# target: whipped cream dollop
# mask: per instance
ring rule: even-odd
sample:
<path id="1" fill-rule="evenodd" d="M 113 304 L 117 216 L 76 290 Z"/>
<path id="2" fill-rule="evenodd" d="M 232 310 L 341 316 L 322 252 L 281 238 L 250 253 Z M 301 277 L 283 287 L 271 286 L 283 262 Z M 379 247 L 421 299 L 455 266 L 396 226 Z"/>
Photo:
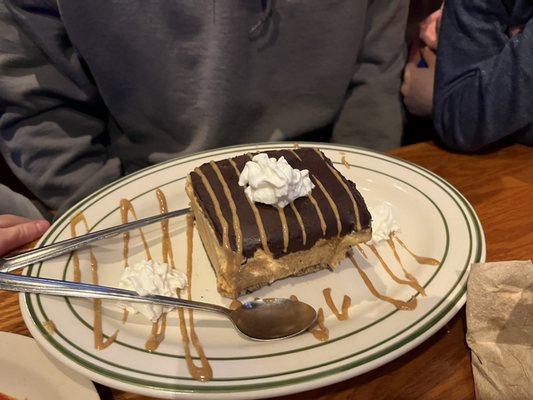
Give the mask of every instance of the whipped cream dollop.
<path id="1" fill-rule="evenodd" d="M 399 226 L 393 216 L 392 207 L 388 203 L 384 202 L 380 204 L 369 208 L 369 211 L 372 217 L 372 239 L 368 242 L 371 244 L 376 244 L 380 242 L 388 240 L 392 234 L 400 230 Z"/>
<path id="2" fill-rule="evenodd" d="M 245 187 L 245 192 L 249 199 L 254 202 L 258 202 L 275 206 L 282 208 L 296 199 L 300 197 L 307 196 L 312 190 L 314 186 L 310 179 L 308 170 L 299 170 L 291 167 L 282 155 L 279 159 L 273 158 L 269 158 L 266 153 L 259 153 L 252 158 L 252 160 L 247 162 L 239 178 L 239 185 Z"/>
<path id="3" fill-rule="evenodd" d="M 160 263 L 153 260 L 144 260 L 136 264 L 125 268 L 118 284 L 119 288 L 135 291 L 141 296 L 152 295 L 160 295 L 178 298 L 176 289 L 184 289 L 187 285 L 187 278 L 183 273 L 170 267 L 165 263 Z M 154 304 L 132 303 L 121 303 L 121 306 L 133 314 L 140 313 L 148 319 L 155 323 L 159 319 L 163 312 L 169 311 L 172 308 Z"/>

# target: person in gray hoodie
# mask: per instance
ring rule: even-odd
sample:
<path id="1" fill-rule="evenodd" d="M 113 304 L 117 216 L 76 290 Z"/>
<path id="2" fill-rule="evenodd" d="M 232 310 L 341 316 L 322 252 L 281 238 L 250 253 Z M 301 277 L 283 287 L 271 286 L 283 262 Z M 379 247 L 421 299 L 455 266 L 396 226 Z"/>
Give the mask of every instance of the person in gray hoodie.
<path id="1" fill-rule="evenodd" d="M 434 112 L 435 123 L 439 138 L 444 145 L 456 151 L 471 152 L 507 138 L 526 145 L 533 146 L 533 2 L 529 0 L 446 0 L 444 7 L 440 32 L 435 83 Z"/>
<path id="2" fill-rule="evenodd" d="M 49 208 L 63 210 L 101 186 L 140 168 L 191 152 L 233 144 L 279 140 L 304 140 L 328 137 L 332 141 L 384 150 L 400 145 L 403 121 L 399 90 L 402 69 L 405 62 L 404 34 L 409 0 L 202 0 L 155 1 L 151 0 L 2 0 L 0 6 L 0 149 L 9 166 L 23 183 Z"/>

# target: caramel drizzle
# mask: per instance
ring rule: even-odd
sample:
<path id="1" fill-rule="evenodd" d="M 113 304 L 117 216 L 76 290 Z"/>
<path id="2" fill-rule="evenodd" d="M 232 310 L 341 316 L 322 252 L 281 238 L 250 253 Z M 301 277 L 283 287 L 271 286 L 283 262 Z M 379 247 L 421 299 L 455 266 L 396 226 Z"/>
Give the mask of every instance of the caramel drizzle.
<path id="1" fill-rule="evenodd" d="M 45 328 L 49 335 L 53 335 L 56 331 L 56 326 L 53 320 L 47 320 L 47 321 L 43 323 L 43 327 Z"/>
<path id="2" fill-rule="evenodd" d="M 345 153 L 342 152 L 340 153 L 341 157 L 341 163 L 348 169 L 350 169 L 350 165 L 347 160 L 346 157 Z"/>
<path id="3" fill-rule="evenodd" d="M 327 228 L 324 217 L 320 208 L 316 200 L 312 194 L 309 194 L 308 197 L 311 202 L 314 206 L 318 215 L 320 222 L 321 227 L 323 236 L 325 236 L 326 232 L 326 228 Z"/>
<path id="4" fill-rule="evenodd" d="M 175 268 L 175 264 L 169 230 L 169 219 L 161 220 L 162 238 L 162 254 L 163 262 L 167 263 L 173 269 Z M 167 201 L 165 196 L 161 189 L 158 188 L 156 191 L 160 212 L 162 214 L 166 214 L 168 211 Z"/>
<path id="5" fill-rule="evenodd" d="M 325 160 L 323 153 L 319 150 L 321 149 L 316 148 L 312 149 L 324 160 Z"/>
<path id="6" fill-rule="evenodd" d="M 212 380 L 212 369 L 205 354 L 201 343 L 195 331 L 194 318 L 193 310 L 188 310 L 190 337 L 186 326 L 184 309 L 180 306 L 178 309 L 179 324 L 182 342 L 184 348 L 186 365 L 191 376 L 195 379 L 202 382 Z M 194 218 L 192 214 L 188 214 L 187 217 L 187 275 L 188 284 L 187 297 L 190 301 L 192 297 L 192 261 L 193 239 Z M 197 366 L 192 358 L 190 345 L 191 341 L 200 359 L 200 366 Z M 178 295 L 181 293 L 178 289 Z"/>
<path id="7" fill-rule="evenodd" d="M 165 311 L 161 316 L 157 322 L 152 322 L 152 327 L 150 335 L 145 345 L 145 349 L 150 352 L 152 352 L 156 350 L 165 338 L 165 334 L 167 325 L 167 314 Z"/>
<path id="8" fill-rule="evenodd" d="M 323 342 L 327 341 L 329 338 L 329 329 L 325 326 L 324 321 L 324 313 L 322 308 L 319 308 L 317 318 L 317 328 L 311 329 L 310 332 L 315 338 Z"/>
<path id="9" fill-rule="evenodd" d="M 420 264 L 426 265 L 437 266 L 441 263 L 437 260 L 433 258 L 428 257 L 420 256 L 411 251 L 405 244 L 397 235 L 393 235 L 393 239 L 394 237 L 402 247 Z"/>
<path id="10" fill-rule="evenodd" d="M 364 271 L 360 268 L 352 254 L 348 254 L 348 256 L 354 266 L 359 273 L 365 284 L 369 290 L 375 297 L 379 299 L 390 303 L 394 305 L 397 309 L 402 310 L 413 310 L 417 307 L 417 302 L 416 297 L 413 297 L 407 302 L 389 297 L 378 292 Z"/>
<path id="11" fill-rule="evenodd" d="M 135 220 L 138 220 L 137 215 L 133 205 L 129 200 L 125 199 L 120 199 L 120 207 L 121 223 L 124 224 L 129 221 L 128 212 L 132 214 Z M 123 232 L 123 262 L 124 268 L 128 267 L 129 263 L 129 250 L 130 232 Z M 138 230 L 141 238 L 146 255 L 148 260 L 152 259 L 150 251 L 145 237 L 142 229 L 140 227 Z M 122 324 L 126 323 L 128 318 L 128 312 L 126 308 L 123 311 Z"/>
<path id="12" fill-rule="evenodd" d="M 192 271 L 193 261 L 192 257 L 193 253 L 193 245 L 194 229 L 195 221 L 193 213 L 188 213 L 186 217 L 187 227 L 187 242 L 186 265 L 186 274 L 188 285 L 188 300 L 192 300 Z"/>
<path id="13" fill-rule="evenodd" d="M 165 337 L 167 324 L 167 314 L 165 311 L 157 321 L 152 323 L 151 332 L 145 344 L 145 349 L 150 352 L 155 351 L 163 341 Z M 175 268 L 175 264 L 173 255 L 173 251 L 170 239 L 169 228 L 169 219 L 161 220 L 162 240 L 162 256 L 163 262 L 170 266 L 171 268 Z M 163 214 L 168 212 L 167 200 L 162 190 L 158 188 L 156 191 L 156 195 L 158 202 L 160 213 Z"/>
<path id="14" fill-rule="evenodd" d="M 317 177 L 313 177 L 322 192 L 326 198 L 335 215 L 337 224 L 337 236 L 340 236 L 342 231 L 342 225 L 338 209 L 335 203 L 321 182 Z"/>
<path id="15" fill-rule="evenodd" d="M 195 168 L 194 172 L 198 174 L 202 181 L 204 186 L 208 192 L 215 209 L 216 214 L 222 226 L 223 232 L 222 237 L 223 235 L 223 247 L 228 250 L 230 249 L 229 242 L 229 229 L 228 224 L 222 213 L 221 209 L 220 204 L 215 194 L 213 189 L 208 180 L 204 174 L 199 168 Z"/>
<path id="16" fill-rule="evenodd" d="M 317 315 L 317 323 L 316 321 L 317 328 L 310 328 L 308 331 L 317 339 L 321 341 L 327 341 L 329 338 L 329 329 L 325 326 L 324 319 L 324 313 L 322 308 L 319 308 Z M 290 295 L 290 301 L 299 301 L 298 297 L 294 295 Z"/>
<path id="17" fill-rule="evenodd" d="M 289 243 L 289 233 L 286 216 L 285 213 L 284 208 L 278 207 L 277 206 L 282 227 L 282 231 L 284 247 L 283 252 L 287 252 L 288 247 Z"/>
<path id="18" fill-rule="evenodd" d="M 125 199 L 120 199 L 120 207 L 121 221 L 123 225 L 129 221 L 128 215 L 129 211 L 137 221 L 138 218 L 136 212 L 132 204 L 129 200 Z M 123 234 L 123 245 L 124 267 L 128 266 L 129 245 L 130 235 L 128 231 Z M 146 255 L 148 260 L 152 259 L 150 251 L 145 237 L 143 232 L 141 228 L 138 229 L 143 244 Z"/>
<path id="19" fill-rule="evenodd" d="M 386 241 L 393 252 L 395 258 L 400 265 L 404 274 L 405 277 L 409 280 L 417 284 L 421 291 L 418 292 L 424 296 L 426 296 L 424 288 L 420 285 L 417 279 L 410 273 L 406 270 L 397 251 L 397 250 L 392 238 L 390 238 Z"/>
<path id="20" fill-rule="evenodd" d="M 113 335 L 104 340 L 102 324 L 102 312 L 101 299 L 93 299 L 93 329 L 94 345 L 96 349 L 101 350 L 105 349 L 114 342 L 118 334 L 118 330 L 115 331 Z M 83 223 L 87 232 L 89 231 L 88 223 L 83 213 L 80 213 L 73 218 L 70 223 L 71 235 L 73 237 L 77 237 L 76 227 L 79 223 Z M 91 283 L 97 285 L 98 285 L 98 266 L 97 261 L 91 246 L 89 246 L 90 261 L 91 269 Z M 81 272 L 78 251 L 73 251 L 72 256 L 74 267 L 74 282 L 81 282 Z"/>
<path id="21" fill-rule="evenodd" d="M 307 237 L 306 231 L 305 228 L 301 214 L 299 212 L 293 202 L 290 203 L 291 208 L 293 211 L 300 226 L 302 234 L 302 239 L 304 247 L 306 245 Z"/>
<path id="22" fill-rule="evenodd" d="M 294 150 L 290 149 L 288 151 L 292 153 L 299 161 L 302 161 L 302 159 Z"/>
<path id="23" fill-rule="evenodd" d="M 405 280 L 398 277 L 393 273 L 385 261 L 379 253 L 375 245 L 371 244 L 367 244 L 367 245 L 378 259 L 383 268 L 384 268 L 390 277 L 396 282 L 400 284 L 406 284 L 413 288 L 419 293 L 425 297 L 425 291 L 423 287 L 416 280 Z"/>
<path id="24" fill-rule="evenodd" d="M 268 245 L 268 241 L 266 233 L 263 222 L 258 209 L 253 202 L 252 202 L 245 193 L 245 198 L 246 198 L 254 214 L 255 219 L 257 224 L 262 245 L 264 251 L 269 255 L 272 255 Z M 230 164 L 233 166 L 236 172 L 237 176 L 241 175 L 236 164 L 233 159 L 229 159 Z"/>
<path id="25" fill-rule="evenodd" d="M 242 256 L 243 247 L 242 234 L 240 223 L 236 207 L 236 204 L 234 200 L 229 187 L 221 172 L 219 167 L 214 161 L 210 161 L 211 166 L 215 172 L 222 186 L 230 207 L 232 214 L 234 233 L 235 231 L 235 238 L 237 249 L 237 255 Z M 240 261 L 235 264 L 239 265 Z"/>
<path id="26" fill-rule="evenodd" d="M 324 288 L 323 291 L 323 295 L 328 306 L 333 313 L 337 318 L 337 319 L 341 321 L 349 319 L 348 311 L 351 304 L 351 299 L 348 295 L 344 295 L 342 304 L 341 309 L 343 311 L 339 312 L 331 296 L 331 288 Z"/>
<path id="27" fill-rule="evenodd" d="M 357 249 L 362 255 L 366 260 L 367 258 L 367 257 L 366 253 L 362 247 L 361 248 L 360 244 L 356 243 L 355 245 Z"/>
<path id="28" fill-rule="evenodd" d="M 361 227 L 359 213 L 359 208 L 355 199 L 351 191 L 348 186 L 342 178 L 338 171 L 327 162 L 326 163 L 328 167 L 332 173 L 343 187 L 346 192 L 350 198 L 353 206 L 354 214 L 356 221 L 356 226 L 357 230 L 361 230 Z M 316 149 L 314 149 L 321 158 L 324 159 L 324 157 L 322 153 Z"/>

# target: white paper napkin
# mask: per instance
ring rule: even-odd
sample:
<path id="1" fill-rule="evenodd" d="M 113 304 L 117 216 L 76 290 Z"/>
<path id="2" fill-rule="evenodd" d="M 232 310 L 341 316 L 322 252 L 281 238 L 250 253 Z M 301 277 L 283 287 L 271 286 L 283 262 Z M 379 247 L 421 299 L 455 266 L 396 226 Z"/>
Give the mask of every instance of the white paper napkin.
<path id="1" fill-rule="evenodd" d="M 472 351 L 472 365 L 477 399 L 533 399 L 533 265 L 531 261 L 500 262 L 473 264 L 468 281 L 467 302 L 466 308 L 468 329 L 466 338 L 468 345 Z"/>

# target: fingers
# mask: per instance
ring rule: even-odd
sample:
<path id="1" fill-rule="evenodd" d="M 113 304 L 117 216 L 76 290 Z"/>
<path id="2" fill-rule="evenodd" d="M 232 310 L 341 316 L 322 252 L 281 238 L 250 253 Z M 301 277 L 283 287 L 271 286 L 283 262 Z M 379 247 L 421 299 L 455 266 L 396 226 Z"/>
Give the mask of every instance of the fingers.
<path id="1" fill-rule="evenodd" d="M 423 58 L 430 69 L 434 69 L 436 65 L 436 56 L 435 52 L 428 47 L 424 47 L 420 52 L 422 58 Z"/>
<path id="2" fill-rule="evenodd" d="M 42 220 L 31 221 L 5 228 L 0 229 L 0 255 L 4 254 L 14 249 L 30 242 L 42 236 L 49 226 L 49 222 Z"/>
<path id="3" fill-rule="evenodd" d="M 23 217 L 7 214 L 4 215 L 0 215 L 0 228 L 6 228 L 20 224 L 25 223 L 30 221 L 31 220 Z"/>

